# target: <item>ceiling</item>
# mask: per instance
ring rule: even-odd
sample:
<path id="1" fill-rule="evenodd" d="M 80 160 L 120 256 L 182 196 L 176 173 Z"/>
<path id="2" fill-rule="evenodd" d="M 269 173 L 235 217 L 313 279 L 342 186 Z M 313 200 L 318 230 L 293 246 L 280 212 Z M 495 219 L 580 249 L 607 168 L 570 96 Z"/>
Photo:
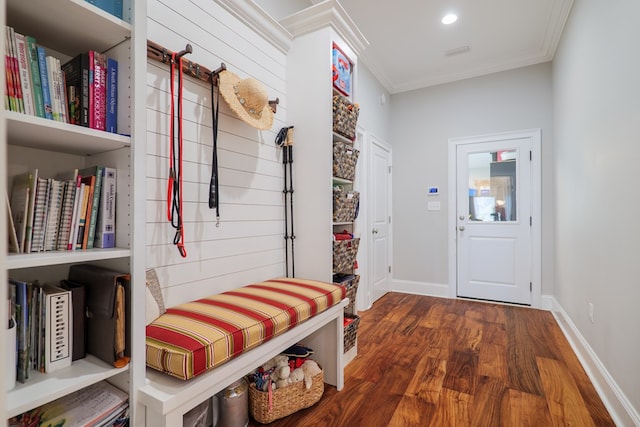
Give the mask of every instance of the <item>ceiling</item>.
<path id="1" fill-rule="evenodd" d="M 358 57 L 390 93 L 397 93 L 544 62 L 552 60 L 565 23 L 574 0 L 338 0 L 370 44 Z M 318 0 L 277 0 L 279 10 L 273 9 L 274 13 L 292 12 L 292 9 L 318 3 Z M 450 11 L 458 15 L 458 21 L 448 26 L 441 23 L 441 18 Z M 266 0 L 254 0 L 270 14 L 269 7 L 276 2 Z M 288 11 L 283 5 L 288 2 Z M 277 19 L 283 16 L 272 15 Z"/>

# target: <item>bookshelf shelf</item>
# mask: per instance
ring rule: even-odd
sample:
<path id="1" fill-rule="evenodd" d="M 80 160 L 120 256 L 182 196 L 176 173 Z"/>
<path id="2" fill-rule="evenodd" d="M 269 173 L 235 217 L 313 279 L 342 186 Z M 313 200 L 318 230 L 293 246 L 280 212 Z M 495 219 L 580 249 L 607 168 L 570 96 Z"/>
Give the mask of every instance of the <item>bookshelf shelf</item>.
<path id="1" fill-rule="evenodd" d="M 5 416 L 10 417 L 17 415 L 95 383 L 109 378 L 128 370 L 128 366 L 123 368 L 115 368 L 88 354 L 86 358 L 74 361 L 71 366 L 48 374 L 31 371 L 29 381 L 24 384 L 17 383 L 16 388 L 7 395 Z"/>
<path id="2" fill-rule="evenodd" d="M 69 124 L 11 111 L 4 111 L 7 127 L 7 134 L 11 145 L 50 150 L 72 154 L 89 155 L 131 146 L 131 137 Z"/>
<path id="3" fill-rule="evenodd" d="M 49 266 L 72 263 L 77 263 L 130 257 L 131 252 L 129 249 L 117 248 L 112 249 L 95 249 L 71 251 L 55 251 L 26 254 L 9 254 L 7 257 L 7 265 L 9 269 L 37 267 Z"/>
<path id="4" fill-rule="evenodd" d="M 39 43 L 43 43 L 46 47 L 70 56 L 93 49 L 101 52 L 126 40 L 131 37 L 132 25 L 107 13 L 83 0 L 6 0 L 6 15 L 7 19 L 17 31 L 34 36 Z"/>

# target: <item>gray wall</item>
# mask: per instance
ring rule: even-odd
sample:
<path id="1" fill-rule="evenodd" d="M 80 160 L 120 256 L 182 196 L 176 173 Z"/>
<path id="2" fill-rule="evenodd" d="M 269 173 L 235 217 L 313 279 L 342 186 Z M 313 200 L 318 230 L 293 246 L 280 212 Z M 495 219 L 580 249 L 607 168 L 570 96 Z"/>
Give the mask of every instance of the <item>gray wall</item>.
<path id="1" fill-rule="evenodd" d="M 638 367 L 640 312 L 637 307 L 640 296 L 640 225 L 636 217 L 640 209 L 640 199 L 635 191 L 640 179 L 638 163 L 640 156 L 640 57 L 638 53 L 640 2 L 633 0 L 620 0 L 613 2 L 595 2 L 576 0 L 553 65 L 555 136 L 554 152 L 556 181 L 556 244 L 555 295 L 578 329 L 635 408 L 640 408 L 640 371 Z M 594 324 L 588 320 L 588 302 L 594 303 Z"/>
<path id="2" fill-rule="evenodd" d="M 542 271 L 542 294 L 553 294 L 553 224 L 552 207 L 553 195 L 551 158 L 552 150 L 552 87 L 550 62 L 438 86 L 393 95 L 391 99 L 391 142 L 394 160 L 393 185 L 394 281 L 408 281 L 425 284 L 448 284 L 447 247 L 448 217 L 448 184 L 448 138 L 538 128 L 542 129 Z M 427 211 L 427 201 L 441 201 L 442 211 Z M 427 198 L 427 186 L 439 186 L 441 195 Z"/>

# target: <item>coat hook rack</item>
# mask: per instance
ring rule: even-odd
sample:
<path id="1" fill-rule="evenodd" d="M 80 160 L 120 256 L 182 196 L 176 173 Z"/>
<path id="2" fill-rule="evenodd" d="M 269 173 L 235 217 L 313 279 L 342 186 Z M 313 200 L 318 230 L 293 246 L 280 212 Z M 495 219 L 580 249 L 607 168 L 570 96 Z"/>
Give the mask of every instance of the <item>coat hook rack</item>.
<path id="1" fill-rule="evenodd" d="M 208 83 L 213 82 L 217 86 L 219 73 L 227 69 L 225 63 L 221 63 L 219 67 L 214 70 L 211 70 L 195 62 L 182 58 L 182 64 L 183 72 L 187 75 Z M 170 64 L 174 52 L 167 49 L 150 40 L 147 40 L 147 57 L 166 64 Z M 176 57 L 180 58 L 193 52 L 192 44 L 187 44 L 184 49 L 176 53 Z M 279 102 L 279 97 L 274 100 L 269 100 L 268 103 L 274 113 L 276 113 Z"/>

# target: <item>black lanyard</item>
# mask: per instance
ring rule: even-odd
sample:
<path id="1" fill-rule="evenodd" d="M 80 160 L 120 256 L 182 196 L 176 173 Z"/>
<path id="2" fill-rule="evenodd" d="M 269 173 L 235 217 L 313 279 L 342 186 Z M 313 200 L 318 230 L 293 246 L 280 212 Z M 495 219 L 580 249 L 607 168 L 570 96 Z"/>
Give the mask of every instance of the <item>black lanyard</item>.
<path id="1" fill-rule="evenodd" d="M 215 92 L 216 78 L 212 73 L 211 78 L 211 94 L 212 116 L 212 130 L 213 134 L 212 155 L 212 171 L 209 189 L 209 209 L 216 209 L 216 226 L 219 226 L 220 215 L 219 208 L 219 198 L 218 175 L 217 143 L 219 115 L 219 105 L 220 91 Z"/>

